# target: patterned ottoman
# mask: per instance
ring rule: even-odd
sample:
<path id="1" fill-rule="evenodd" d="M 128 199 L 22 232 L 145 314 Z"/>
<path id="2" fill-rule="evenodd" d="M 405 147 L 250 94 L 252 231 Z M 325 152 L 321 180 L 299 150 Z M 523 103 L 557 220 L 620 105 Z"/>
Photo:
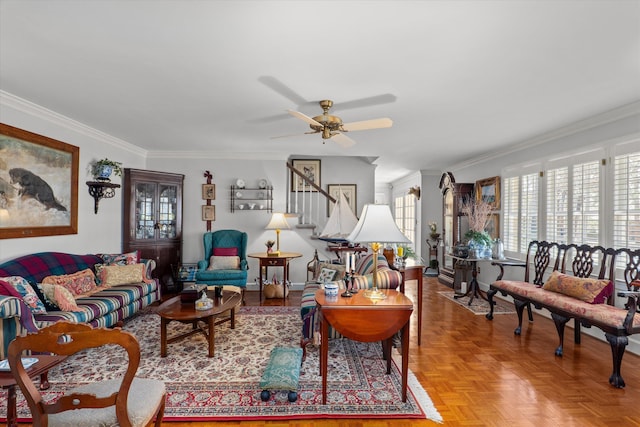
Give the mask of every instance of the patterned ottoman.
<path id="1" fill-rule="evenodd" d="M 261 400 L 266 401 L 270 398 L 271 394 L 269 390 L 289 390 L 288 397 L 289 402 L 295 402 L 297 399 L 297 391 L 303 352 L 301 348 L 297 348 L 275 347 L 271 352 L 269 361 L 260 383 L 260 388 L 263 390 L 261 394 Z"/>

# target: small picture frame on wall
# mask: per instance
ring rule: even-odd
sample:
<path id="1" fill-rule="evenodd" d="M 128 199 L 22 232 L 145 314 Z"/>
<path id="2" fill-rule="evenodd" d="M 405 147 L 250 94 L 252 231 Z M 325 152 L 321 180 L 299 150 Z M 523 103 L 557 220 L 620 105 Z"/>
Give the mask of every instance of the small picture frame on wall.
<path id="1" fill-rule="evenodd" d="M 483 201 L 491 205 L 493 210 L 500 210 L 500 179 L 499 175 L 494 177 L 488 178 L 476 181 L 475 186 L 475 194 L 477 202 Z"/>
<path id="2" fill-rule="evenodd" d="M 215 221 L 215 206 L 203 205 L 202 208 L 202 220 L 205 221 Z"/>
<path id="3" fill-rule="evenodd" d="M 215 200 L 215 184 L 203 184 L 202 187 L 202 199 L 207 200 Z"/>
<path id="4" fill-rule="evenodd" d="M 357 184 L 328 184 L 328 192 L 334 199 L 338 200 L 340 195 L 340 191 L 343 193 L 350 209 L 356 217 L 358 216 L 357 207 Z M 327 216 L 330 216 L 334 208 L 335 203 L 327 199 L 328 204 L 327 209 Z"/>
<path id="5" fill-rule="evenodd" d="M 291 188 L 291 192 L 314 191 L 318 191 L 308 183 L 311 182 L 319 187 L 321 186 L 321 161 L 318 159 L 301 159 L 297 160 L 292 160 L 292 166 L 306 177 L 306 180 L 292 171 Z"/>

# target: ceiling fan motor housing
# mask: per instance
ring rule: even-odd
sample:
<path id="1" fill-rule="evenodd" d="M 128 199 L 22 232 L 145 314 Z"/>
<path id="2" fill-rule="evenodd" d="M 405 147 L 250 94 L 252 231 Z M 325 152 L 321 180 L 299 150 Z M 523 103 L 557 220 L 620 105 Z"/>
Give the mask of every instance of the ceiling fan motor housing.
<path id="1" fill-rule="evenodd" d="M 318 126 L 310 123 L 310 128 L 317 132 L 322 132 L 323 139 L 329 139 L 332 135 L 331 131 L 337 131 L 341 130 L 342 122 L 341 118 L 329 114 L 329 109 L 332 107 L 333 103 L 331 100 L 323 100 L 319 102 L 319 103 L 323 110 L 323 114 L 313 117 L 313 120 L 321 124 L 323 126 Z"/>

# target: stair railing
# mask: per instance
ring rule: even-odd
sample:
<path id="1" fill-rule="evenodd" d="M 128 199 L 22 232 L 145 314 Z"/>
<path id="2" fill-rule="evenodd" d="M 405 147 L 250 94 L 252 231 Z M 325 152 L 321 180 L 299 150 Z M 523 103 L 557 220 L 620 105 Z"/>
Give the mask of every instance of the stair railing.
<path id="1" fill-rule="evenodd" d="M 287 174 L 288 186 L 291 190 L 287 199 L 287 213 L 298 216 L 298 225 L 304 227 L 314 228 L 313 235 L 317 234 L 316 230 L 327 222 L 327 218 L 324 213 L 327 200 L 335 203 L 336 199 L 310 179 L 302 172 L 294 167 L 290 162 L 285 163 L 292 174 Z M 301 179 L 293 179 L 294 176 Z"/>

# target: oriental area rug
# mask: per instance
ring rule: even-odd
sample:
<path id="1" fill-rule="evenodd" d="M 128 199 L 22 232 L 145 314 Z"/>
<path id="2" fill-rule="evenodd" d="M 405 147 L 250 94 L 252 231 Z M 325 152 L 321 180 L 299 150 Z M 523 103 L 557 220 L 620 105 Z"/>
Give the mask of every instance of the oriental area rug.
<path id="1" fill-rule="evenodd" d="M 485 300 L 481 298 L 475 297 L 469 306 L 470 296 L 463 296 L 459 298 L 454 298 L 455 294 L 454 291 L 441 291 L 437 293 L 455 303 L 467 309 L 477 315 L 484 315 L 490 312 L 490 308 L 489 303 Z M 494 302 L 496 302 L 494 309 L 494 314 L 512 314 L 516 313 L 513 304 L 505 301 L 499 298 L 494 298 Z"/>
<path id="2" fill-rule="evenodd" d="M 319 372 L 319 348 L 309 345 L 301 370 L 297 402 L 288 402 L 286 390 L 273 392 L 271 398 L 265 402 L 261 400 L 260 380 L 268 362 L 271 349 L 276 346 L 298 347 L 301 333 L 299 307 L 241 307 L 236 316 L 236 328 L 231 330 L 229 322 L 215 327 L 215 356 L 208 359 L 206 338 L 200 333 L 168 345 L 167 358 L 160 358 L 160 317 L 151 309 L 127 321 L 123 329 L 136 335 L 141 347 L 141 361 L 137 376 L 163 380 L 168 390 L 164 421 L 282 420 L 336 418 L 426 418 L 442 423 L 442 418 L 425 391 L 410 370 L 407 402 L 401 402 L 401 382 L 399 354 L 395 351 L 391 374 L 386 376 L 386 363 L 382 358 L 381 343 L 360 343 L 345 339 L 330 340 L 329 356 L 327 405 L 322 405 L 322 384 Z M 84 383 L 109 379 L 123 371 L 123 359 L 113 354 L 113 348 L 104 347 L 77 354 L 49 373 L 50 391 L 44 392 L 47 400 L 55 398 L 58 391 Z M 22 422 L 30 420 L 30 412 L 20 392 L 18 392 L 18 417 Z M 168 326 L 169 337 L 178 332 L 187 331 L 191 326 L 172 321 Z M 0 401 L 0 417 L 4 417 L 6 409 L 6 391 Z M 64 371 L 69 383 L 63 384 L 60 369 Z"/>

